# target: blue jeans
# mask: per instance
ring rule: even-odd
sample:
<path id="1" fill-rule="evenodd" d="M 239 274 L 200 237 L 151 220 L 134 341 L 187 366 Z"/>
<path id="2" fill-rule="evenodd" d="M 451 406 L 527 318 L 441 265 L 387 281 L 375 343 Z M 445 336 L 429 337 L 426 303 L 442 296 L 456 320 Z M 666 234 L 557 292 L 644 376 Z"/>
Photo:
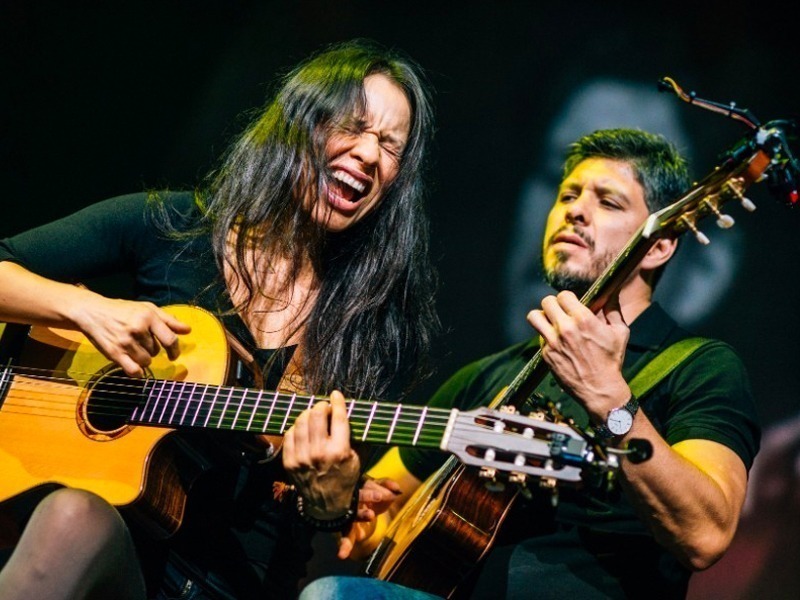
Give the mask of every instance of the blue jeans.
<path id="1" fill-rule="evenodd" d="M 344 576 L 328 576 L 313 581 L 303 589 L 298 600 L 336 600 L 357 598 L 367 600 L 442 600 L 439 596 L 433 595 L 397 584 L 366 577 Z"/>

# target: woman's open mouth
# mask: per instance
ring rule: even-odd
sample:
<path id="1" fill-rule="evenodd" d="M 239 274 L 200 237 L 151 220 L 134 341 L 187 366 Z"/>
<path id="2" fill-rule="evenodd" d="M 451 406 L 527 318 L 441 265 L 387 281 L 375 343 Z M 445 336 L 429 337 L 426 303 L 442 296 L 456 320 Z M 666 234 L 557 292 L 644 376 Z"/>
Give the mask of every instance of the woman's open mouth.
<path id="1" fill-rule="evenodd" d="M 343 169 L 335 169 L 331 174 L 327 184 L 327 194 L 329 203 L 335 208 L 347 212 L 351 212 L 358 208 L 359 202 L 363 199 L 368 188 L 366 182 L 360 180 L 355 177 Z"/>

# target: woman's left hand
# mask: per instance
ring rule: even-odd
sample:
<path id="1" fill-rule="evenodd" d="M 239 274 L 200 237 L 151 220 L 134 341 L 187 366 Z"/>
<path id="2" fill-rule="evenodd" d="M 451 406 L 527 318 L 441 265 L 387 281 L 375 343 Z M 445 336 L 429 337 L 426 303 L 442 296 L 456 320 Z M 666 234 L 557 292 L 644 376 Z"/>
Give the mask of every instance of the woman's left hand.
<path id="1" fill-rule="evenodd" d="M 360 476 L 360 459 L 350 444 L 350 430 L 344 396 L 339 392 L 332 392 L 329 402 L 319 402 L 299 415 L 294 424 L 285 434 L 282 453 L 283 464 L 303 501 L 304 512 L 315 519 L 330 520 L 346 514 L 352 503 L 355 488 Z"/>

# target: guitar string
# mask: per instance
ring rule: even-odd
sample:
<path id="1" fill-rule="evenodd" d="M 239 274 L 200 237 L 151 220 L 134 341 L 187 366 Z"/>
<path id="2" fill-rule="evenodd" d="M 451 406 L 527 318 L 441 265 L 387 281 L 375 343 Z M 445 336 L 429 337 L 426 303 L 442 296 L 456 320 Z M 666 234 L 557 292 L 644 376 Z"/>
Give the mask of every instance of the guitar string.
<path id="1" fill-rule="evenodd" d="M 474 433 L 464 432 L 462 428 L 456 427 L 450 434 L 449 439 L 458 442 L 462 442 L 466 446 L 472 445 L 478 447 L 487 446 L 474 443 L 475 439 Z M 59 419 L 67 421 L 75 420 L 74 411 L 70 411 L 69 416 L 56 416 L 27 411 L 7 410 L 3 407 L 2 413 Z M 471 430 L 478 429 L 488 432 L 492 431 L 499 435 L 522 438 L 529 442 L 533 441 L 521 433 L 513 430 L 507 430 L 496 432 L 492 426 L 486 425 L 473 424 L 470 428 Z M 418 442 L 426 446 L 438 447 L 442 437 L 442 433 L 428 432 L 422 431 L 418 438 Z M 390 442 L 399 445 L 414 445 L 409 443 L 402 443 L 402 436 L 397 440 L 394 435 Z M 360 432 L 351 427 L 351 437 L 356 438 Z M 227 430 L 223 427 L 206 427 L 206 429 Z M 99 434 L 109 434 L 114 432 L 95 431 Z M 369 439 L 369 443 L 376 443 L 376 439 Z M 144 424 L 144 428 L 151 428 Z"/>
<path id="2" fill-rule="evenodd" d="M 101 380 L 107 388 L 116 388 L 115 395 L 136 398 L 138 402 L 143 396 L 147 387 L 163 382 L 172 384 L 173 380 L 154 379 L 145 379 L 137 380 L 132 378 L 111 376 Z M 208 388 L 219 391 L 219 397 L 232 395 L 236 392 L 241 395 L 236 406 L 251 408 L 262 399 L 269 400 L 268 396 L 274 395 L 275 390 L 261 390 L 254 388 L 208 384 Z M 32 387 L 38 384 L 44 387 L 57 383 L 62 383 L 71 390 L 63 391 L 62 396 L 75 396 L 69 391 L 79 388 L 87 389 L 79 384 L 88 383 L 71 377 L 63 377 L 41 376 L 36 374 L 30 375 L 27 371 L 40 371 L 48 374 L 53 371 L 25 368 L 16 369 L 15 373 L 28 376 L 24 383 Z M 407 412 L 425 410 L 424 406 L 409 404 L 393 403 L 380 400 L 348 399 L 347 404 L 355 403 L 353 410 L 363 410 L 368 413 L 373 410 L 373 405 L 377 404 L 375 416 L 393 415 L 399 405 Z M 280 397 L 273 403 L 276 408 L 282 405 L 294 405 L 305 408 L 314 398 L 318 402 L 327 400 L 326 396 L 317 396 L 280 392 Z M 428 407 L 426 411 L 431 418 L 440 418 L 445 421 L 449 418 L 451 410 Z M 189 402 L 193 402 L 199 394 L 198 403 L 203 403 L 206 393 L 191 389 L 188 393 Z M 203 382 L 174 381 L 183 388 L 191 385 L 206 386 Z M 119 408 L 129 408 L 132 403 L 124 402 L 119 404 Z M 174 392 L 170 390 L 166 394 L 166 400 L 174 400 L 169 396 Z M 256 394 L 260 395 L 261 399 L 247 398 Z M 184 389 L 177 392 L 179 396 L 188 392 Z M 51 395 L 58 396 L 59 392 L 52 392 Z"/>
<path id="3" fill-rule="evenodd" d="M 425 446 L 431 446 L 438 447 L 440 441 L 442 437 L 441 433 L 427 432 L 423 430 L 416 439 L 416 443 Z M 451 433 L 450 439 L 456 442 L 462 442 L 466 443 L 472 441 L 474 436 L 466 435 L 462 435 L 459 429 Z M 414 445 L 413 443 L 409 444 L 402 441 L 403 427 L 401 426 L 391 438 L 392 442 L 398 445 Z M 373 435 L 379 438 L 383 438 L 382 432 L 378 432 L 379 427 L 387 427 L 387 424 L 375 423 L 376 426 Z M 353 438 L 357 438 L 359 433 L 364 431 L 357 426 L 352 428 L 351 435 Z M 518 432 L 511 430 L 502 433 L 507 436 L 525 437 Z M 75 417 L 72 409 L 75 403 L 70 403 L 70 416 L 58 417 L 57 418 L 71 419 Z M 494 428 L 487 425 L 475 425 L 473 426 L 488 431 Z M 492 418 L 484 418 L 488 423 L 492 423 Z M 230 429 L 223 426 L 213 428 L 216 429 Z M 411 427 L 404 432 L 410 435 Z M 419 421 L 412 421 L 416 427 Z M 367 441 L 374 442 L 377 440 L 371 439 Z M 44 415 L 52 418 L 54 415 Z M 20 412 L 14 411 L 9 411 L 18 413 Z M 449 414 L 450 411 L 445 411 Z"/>
<path id="4" fill-rule="evenodd" d="M 491 459 L 483 458 L 501 470 L 509 470 L 520 469 L 524 466 L 514 462 L 519 454 L 525 458 L 525 467 L 545 468 L 551 476 L 558 477 L 557 471 L 568 465 L 561 465 L 556 462 L 548 466 L 546 461 L 551 458 L 549 454 L 545 456 L 538 454 L 534 456 L 531 452 L 524 452 L 520 453 L 508 451 L 497 455 L 496 453 Z M 479 451 L 486 452 L 492 446 L 485 443 L 481 445 L 475 444 L 474 435 L 469 435 L 457 428 L 450 435 L 449 440 L 455 444 L 463 447 L 463 451 L 468 452 L 468 448 L 473 448 L 472 454 L 477 460 L 481 460 L 477 455 Z M 416 443 L 405 442 L 401 439 L 393 439 L 384 443 L 402 446 L 412 446 L 417 445 L 430 448 L 439 448 L 439 443 L 443 437 L 439 435 L 420 435 Z M 521 438 L 528 443 L 532 441 L 517 431 L 504 431 L 501 435 Z M 383 443 L 385 440 L 367 440 L 371 443 Z M 494 428 L 487 426 L 479 427 L 488 432 Z M 357 438 L 356 431 L 351 431 L 351 438 Z M 70 419 L 70 417 L 61 417 L 65 419 Z M 102 434 L 105 432 L 96 432 Z"/>
<path id="5" fill-rule="evenodd" d="M 248 395 L 259 394 L 263 397 L 276 392 L 276 390 L 263 390 L 256 388 L 236 386 L 220 385 L 210 383 L 149 378 L 145 379 L 138 379 L 125 376 L 108 376 L 97 381 L 103 383 L 104 388 L 115 388 L 117 395 L 141 398 L 148 386 L 152 387 L 160 383 L 174 383 L 184 388 L 178 392 L 179 395 L 186 392 L 186 386 L 207 386 L 211 391 L 218 390 L 220 396 L 233 393 L 242 394 L 241 400 L 245 400 Z M 39 383 L 45 387 L 54 384 L 61 384 L 70 389 L 87 389 L 86 385 L 92 378 L 78 379 L 71 375 L 51 376 L 55 371 L 25 367 L 21 368 L 16 367 L 8 370 L 13 374 L 27 376 L 25 383 L 32 385 Z M 346 403 L 355 402 L 357 406 L 367 406 L 369 411 L 376 402 L 380 411 L 393 413 L 399 404 L 404 408 L 422 410 L 425 405 L 405 404 L 375 399 L 351 399 L 346 399 Z M 281 391 L 279 400 L 287 399 L 296 404 L 309 403 L 313 398 L 318 402 L 327 400 L 328 396 L 285 392 Z M 450 414 L 450 409 L 438 409 L 429 407 L 428 411 L 444 413 Z M 188 395 L 194 398 L 197 392 L 193 389 Z M 174 392 L 168 391 L 167 396 Z M 201 398 L 206 392 L 201 392 Z M 70 395 L 66 391 L 64 395 Z"/>
<path id="6" fill-rule="evenodd" d="M 545 456 L 538 454 L 534 455 L 530 452 L 506 452 L 488 459 L 484 456 L 483 460 L 502 471 L 512 471 L 524 468 L 534 468 L 547 470 L 547 475 L 558 478 L 560 469 L 570 465 L 561 465 L 556 462 L 548 465 L 549 454 Z M 441 440 L 441 435 L 429 436 L 420 435 L 416 444 L 393 439 L 389 443 L 382 440 L 368 440 L 369 443 L 405 446 L 418 446 L 431 449 L 439 449 L 439 444 Z M 466 435 L 457 430 L 448 438 L 453 444 L 463 448 L 462 452 L 469 452 L 469 448 L 475 448 L 474 435 Z M 525 458 L 524 466 L 515 462 L 519 453 Z M 516 432 L 504 432 L 503 436 L 525 437 Z M 486 444 L 478 446 L 477 450 L 485 451 L 492 446 Z M 477 452 L 470 452 L 477 461 L 482 459 L 477 456 Z M 454 453 L 445 449 L 443 452 L 453 455 Z M 351 431 L 351 438 L 357 438 Z M 491 430 L 490 426 L 486 428 L 487 432 Z M 477 466 L 466 464 L 465 466 Z"/>
<path id="7" fill-rule="evenodd" d="M 370 431 L 366 434 L 371 438 L 382 438 L 386 433 L 388 439 L 398 440 L 404 436 L 410 436 L 412 432 L 418 433 L 414 438 L 419 442 L 424 443 L 429 440 L 436 442 L 441 439 L 441 434 L 430 432 L 432 427 L 443 428 L 450 419 L 451 410 L 429 408 L 426 412 L 426 428 L 418 432 L 420 418 L 401 418 L 409 412 L 417 411 L 421 412 L 425 409 L 416 405 L 401 405 L 400 418 L 395 418 L 398 404 L 373 407 L 376 401 L 356 400 L 350 410 L 351 418 L 372 414 L 370 425 Z M 258 390 L 220 386 L 215 386 L 226 392 L 238 391 L 242 393 L 242 402 L 237 402 L 234 408 L 240 411 L 245 411 L 245 415 L 256 407 L 257 401 L 246 402 L 246 392 L 254 393 Z M 133 385 L 129 383 L 135 380 L 125 377 L 115 379 L 114 385 L 123 389 L 132 389 L 136 392 L 126 392 L 139 398 L 146 384 L 153 381 L 169 381 L 167 380 L 143 380 Z M 274 403 L 280 410 L 282 404 L 290 407 L 289 418 L 295 410 L 297 415 L 305 408 L 306 404 L 296 400 L 312 401 L 313 396 L 303 397 L 298 395 L 293 401 L 286 401 Z M 236 419 L 232 421 L 228 411 L 219 411 L 215 416 L 222 421 L 215 429 L 226 430 L 235 429 Z M 125 417 L 132 404 L 126 403 L 118 406 L 127 409 L 125 413 L 92 411 L 91 416 L 95 417 L 110 416 Z M 58 381 L 59 378 L 52 377 L 34 376 L 33 380 L 25 381 L 32 386 L 37 384 L 48 385 L 50 381 Z M 59 417 L 67 419 L 74 418 L 75 396 L 66 392 L 62 395 L 70 395 L 72 401 L 61 403 L 69 407 L 69 416 Z M 367 429 L 367 424 L 351 423 L 352 436 L 357 437 Z M 239 428 L 241 430 L 252 431 L 258 429 L 262 422 L 254 419 L 255 427 Z M 196 389 L 192 388 L 188 395 L 187 403 L 194 401 Z M 174 422 L 170 419 L 164 424 L 168 425 L 181 426 L 183 422 Z M 31 400 L 35 398 L 41 403 L 41 398 L 32 397 L 26 398 L 17 394 L 16 398 Z M 482 416 L 486 422 L 491 423 L 497 419 Z M 198 402 L 198 411 L 202 404 L 202 393 Z M 60 380 L 72 383 L 72 380 L 61 378 Z M 185 387 L 186 382 L 177 382 Z M 488 426 L 482 426 L 483 429 L 492 429 Z M 392 430 L 392 435 L 388 436 L 388 430 Z M 18 406 L 10 402 L 8 406 Z M 287 426 L 295 420 L 287 421 Z M 406 408 L 406 414 L 403 413 L 402 408 Z M 27 369 L 32 372 L 37 369 Z M 296 409 L 291 404 L 298 405 Z M 170 400 L 168 393 L 166 400 Z M 52 417 L 54 415 L 43 415 Z M 391 422 L 386 421 L 391 418 Z M 227 414 L 220 415 L 223 412 Z"/>
<path id="8" fill-rule="evenodd" d="M 379 403 L 375 407 L 375 402 L 366 400 L 348 400 L 345 404 L 354 406 L 347 409 L 351 416 L 367 416 L 372 414 L 374 419 L 394 421 L 398 424 L 417 422 L 425 408 L 417 405 Z M 49 388 L 51 384 L 44 382 L 26 381 L 24 385 L 18 384 L 10 394 L 5 405 L 14 405 L 10 400 L 27 400 L 44 405 L 63 406 L 72 408 L 77 404 L 76 395 L 72 390 L 57 391 L 50 389 L 45 396 L 36 387 Z M 298 396 L 293 402 L 290 395 L 285 394 L 279 399 L 273 400 L 269 397 L 274 394 L 268 392 L 259 399 L 248 395 L 238 399 L 224 411 L 229 412 L 237 410 L 251 412 L 258 406 L 262 412 L 270 407 L 281 412 L 285 407 L 288 412 L 299 414 L 308 407 L 311 397 L 305 398 Z M 130 414 L 133 408 L 145 404 L 143 395 L 139 392 L 117 392 L 114 396 L 127 395 L 136 402 L 124 401 L 93 404 L 94 414 L 109 416 L 125 416 Z M 168 392 L 162 400 L 184 407 L 196 403 L 198 412 L 211 407 L 212 401 L 203 398 L 208 395 L 193 389 L 181 397 L 172 398 Z M 450 419 L 451 410 L 445 409 L 428 408 L 425 415 L 425 422 L 445 424 Z M 227 392 L 239 390 L 235 388 L 221 388 L 220 397 L 225 397 Z M 98 391 L 94 395 L 103 400 L 103 393 Z M 400 415 L 396 420 L 397 406 L 401 406 Z M 325 397 L 319 397 L 316 402 L 325 401 Z M 107 410 L 103 413 L 99 406 Z M 27 391 L 27 396 L 20 392 Z"/>
<path id="9" fill-rule="evenodd" d="M 350 400 L 346 402 L 353 405 L 348 409 L 351 416 L 365 416 L 372 413 L 376 426 L 388 426 L 381 422 L 389 419 L 399 426 L 408 424 L 412 427 L 417 425 L 424 410 L 426 423 L 432 425 L 445 425 L 450 418 L 451 410 L 431 407 L 426 408 L 416 405 L 389 403 L 367 400 Z M 237 392 L 241 393 L 242 397 L 237 399 L 233 407 L 229 407 L 226 413 L 234 409 L 251 412 L 265 395 L 260 393 L 258 398 L 247 398 L 247 394 L 255 394 L 258 390 L 225 386 L 213 386 L 222 392 L 220 396 Z M 300 414 L 314 397 L 297 395 L 293 398 L 284 393 L 282 399 L 265 402 L 264 406 L 281 409 L 288 405 L 291 409 L 287 412 Z M 130 385 L 126 382 L 134 381 L 123 377 L 115 386 L 134 390 L 134 392 L 118 393 L 118 395 L 127 395 L 137 398 L 137 406 L 140 402 L 142 392 L 148 382 L 165 380 L 155 380 L 143 381 L 136 385 Z M 124 413 L 114 412 L 100 412 L 96 410 L 91 414 L 101 416 L 126 416 L 131 406 L 130 402 L 108 405 L 110 409 L 125 409 Z M 193 388 L 186 397 L 186 404 L 190 404 L 197 399 L 198 410 L 207 407 L 208 401 L 203 399 L 206 393 L 201 391 L 198 398 L 197 390 Z M 24 382 L 31 387 L 38 385 L 50 385 L 51 380 L 56 382 L 59 378 L 43 377 Z M 70 406 L 70 414 L 75 403 L 74 395 L 65 390 L 60 396 L 70 396 L 70 401 L 63 404 Z M 17 398 L 34 400 L 34 397 L 25 398 L 17 394 Z M 170 390 L 167 394 L 167 401 L 172 400 Z M 394 419 L 400 406 L 400 417 Z M 49 401 L 38 398 L 38 402 L 45 403 Z M 50 396 L 58 396 L 58 393 L 50 392 Z M 316 401 L 324 401 L 325 397 L 319 397 Z M 177 382 L 185 387 L 186 382 Z M 415 412 L 421 413 L 416 415 L 408 415 Z M 482 416 L 486 419 L 490 420 L 488 416 Z M 176 425 L 183 424 L 177 421 Z"/>
<path id="10" fill-rule="evenodd" d="M 476 441 L 474 433 L 469 434 L 457 429 L 448 437 L 448 447 L 452 448 L 454 445 L 463 446 L 464 450 L 472 449 L 471 454 L 477 457 L 481 451 L 485 452 L 488 448 L 495 449 L 491 444 L 484 442 L 480 443 Z M 403 437 L 387 439 L 382 438 L 365 440 L 369 443 L 383 443 L 404 446 L 418 446 L 430 448 L 439 448 L 443 435 L 420 435 L 415 442 Z M 525 456 L 527 464 L 532 464 L 533 457 L 530 451 L 521 453 L 514 451 L 508 450 L 490 459 L 500 464 L 511 463 L 518 454 Z M 530 445 L 532 440 L 515 431 L 496 432 L 490 427 L 481 427 L 484 431 L 493 433 L 497 436 L 520 438 Z M 91 432 L 95 434 L 112 435 L 115 432 Z M 543 457 L 539 454 L 535 457 L 540 460 L 550 458 L 549 454 Z M 350 438 L 357 438 L 357 432 L 353 431 Z M 545 440 L 539 440 L 541 443 L 550 443 Z M 504 460 L 504 455 L 510 457 Z"/>
<path id="11" fill-rule="evenodd" d="M 416 438 L 410 435 L 396 435 L 387 440 L 385 436 L 370 436 L 365 440 L 361 440 L 358 431 L 351 430 L 351 438 L 355 441 L 379 445 L 416 446 L 423 448 L 439 449 L 443 436 L 430 433 L 428 434 L 422 434 Z M 119 430 L 112 430 L 110 431 L 92 431 L 85 433 L 86 437 L 91 438 L 97 435 L 115 437 L 119 434 Z M 473 439 L 473 437 L 456 434 L 449 437 L 454 444 L 465 445 Z M 157 427 L 142 427 L 145 429 L 160 430 L 167 429 L 172 431 L 175 429 L 167 426 L 161 426 Z M 48 419 L 60 419 L 67 423 L 75 420 L 68 417 L 57 417 L 47 416 Z M 222 431 L 228 431 L 227 429 L 214 427 L 208 427 L 207 430 Z M 134 429 L 139 429 L 139 426 L 133 426 Z"/>
<path id="12" fill-rule="evenodd" d="M 14 390 L 8 397 L 2 408 L 3 412 L 12 412 L 19 414 L 54 416 L 64 415 L 64 418 L 72 418 L 78 405 L 71 395 L 69 402 L 57 399 L 43 400 L 40 395 L 31 392 L 27 395 L 19 390 Z M 222 418 L 222 423 L 211 427 L 218 429 L 230 429 L 255 432 L 262 430 L 265 423 L 263 412 L 256 414 L 250 426 L 246 425 L 256 403 L 245 403 L 224 409 L 215 407 L 208 411 L 209 406 L 200 405 L 196 412 L 201 415 L 213 415 L 214 424 Z M 362 430 L 367 428 L 366 424 L 357 421 L 372 416 L 369 429 L 377 435 L 382 430 L 388 430 L 394 422 L 394 435 L 413 431 L 418 427 L 420 419 L 407 416 L 394 420 L 395 411 L 372 411 L 369 407 L 365 406 L 350 410 L 351 430 Z M 131 415 L 131 404 L 124 404 L 101 409 L 94 405 L 88 412 L 90 418 L 115 418 L 125 420 Z M 273 408 L 275 416 L 288 413 L 287 429 L 306 407 L 291 407 L 291 402 L 279 402 Z M 191 427 L 191 424 L 174 418 L 137 420 L 136 424 L 159 424 L 175 427 Z M 428 414 L 432 417 L 425 419 L 422 430 L 438 427 L 443 429 L 449 420 L 450 411 L 446 411 L 447 417 Z M 234 421 L 234 414 L 238 409 L 243 415 Z M 264 431 L 274 431 L 274 427 Z M 280 421 L 276 417 L 275 424 Z M 285 406 L 288 410 L 282 411 Z"/>
<path id="13" fill-rule="evenodd" d="M 399 430 L 386 442 L 398 445 L 420 445 L 427 447 L 439 447 L 443 434 L 443 429 L 438 432 L 423 430 L 416 439 L 418 443 L 414 444 L 410 441 L 412 429 L 407 429 L 404 436 Z M 16 415 L 33 416 L 38 418 L 59 419 L 66 421 L 74 421 L 75 416 L 73 411 L 69 415 L 59 416 L 48 414 L 43 414 L 29 411 L 7 410 L 3 409 L 3 413 Z M 470 442 L 475 442 L 474 430 L 471 434 L 462 432 L 461 428 L 456 428 L 448 438 L 455 442 L 460 442 L 466 445 Z M 499 435 L 525 438 L 521 433 L 511 430 L 495 432 Z M 386 439 L 384 435 L 377 434 L 364 441 L 371 443 L 381 442 Z M 487 432 L 494 431 L 492 427 L 487 425 L 473 425 L 471 429 L 480 429 Z M 351 438 L 358 438 L 363 431 L 355 427 L 351 427 Z M 115 430 L 108 431 L 93 431 L 94 434 L 113 434 Z M 206 427 L 206 429 L 223 430 L 230 430 L 224 427 Z M 167 424 L 157 428 L 169 428 Z M 142 426 L 146 428 L 152 428 L 146 425 Z M 133 425 L 135 429 L 139 425 Z"/>

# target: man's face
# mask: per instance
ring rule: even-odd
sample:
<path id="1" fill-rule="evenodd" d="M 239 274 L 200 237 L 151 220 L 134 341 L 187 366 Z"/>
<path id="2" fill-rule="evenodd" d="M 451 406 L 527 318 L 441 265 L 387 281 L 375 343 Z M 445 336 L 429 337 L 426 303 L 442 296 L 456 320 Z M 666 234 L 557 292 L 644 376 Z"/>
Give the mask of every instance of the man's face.
<path id="1" fill-rule="evenodd" d="M 383 197 L 386 188 L 398 174 L 402 154 L 408 141 L 411 119 L 411 107 L 402 89 L 385 75 L 375 74 L 365 78 L 366 111 L 363 125 L 357 132 L 335 131 L 329 137 L 326 145 L 327 167 L 327 182 L 320 198 L 309 201 L 312 218 L 332 233 L 346 230 L 373 210 Z"/>
<path id="2" fill-rule="evenodd" d="M 601 158 L 590 158 L 579 163 L 560 185 L 557 199 L 548 216 L 543 243 L 543 265 L 546 279 L 554 288 L 571 290 L 582 296 L 628 241 L 649 214 L 644 198 L 644 190 L 635 178 L 633 168 L 626 162 Z"/>

